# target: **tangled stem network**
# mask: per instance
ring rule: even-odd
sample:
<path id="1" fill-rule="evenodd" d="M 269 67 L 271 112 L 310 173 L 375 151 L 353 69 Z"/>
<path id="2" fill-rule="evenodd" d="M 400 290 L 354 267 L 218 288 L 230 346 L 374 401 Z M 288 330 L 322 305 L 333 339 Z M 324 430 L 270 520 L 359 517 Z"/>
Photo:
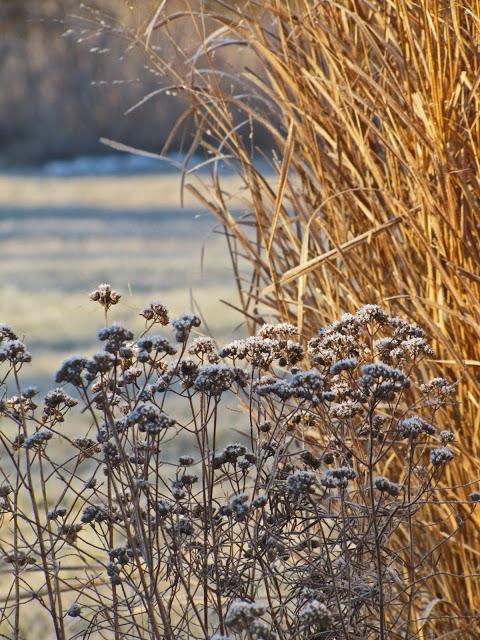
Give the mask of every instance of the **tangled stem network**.
<path id="1" fill-rule="evenodd" d="M 90 357 L 69 357 L 57 372 L 57 387 L 40 400 L 35 389 L 22 387 L 21 374 L 28 361 L 26 348 L 7 326 L 1 330 L 3 396 L 1 442 L 9 467 L 3 469 L 0 490 L 1 553 L 10 571 L 2 625 L 18 638 L 22 609 L 34 603 L 51 617 L 51 637 L 153 638 L 346 639 L 419 638 L 428 582 L 440 571 L 442 551 L 462 527 L 480 499 L 478 491 L 471 492 L 468 505 L 456 500 L 454 488 L 447 487 L 445 469 L 458 452 L 456 435 L 447 427 L 445 407 L 454 402 L 455 385 L 438 378 L 429 381 L 420 374 L 432 352 L 424 331 L 370 304 L 324 328 L 303 347 L 292 325 L 263 325 L 257 336 L 235 341 L 219 349 L 210 337 L 190 335 L 201 326 L 199 318 L 188 314 L 172 321 L 175 343 L 168 338 L 168 310 L 155 302 L 143 312 L 148 331 L 138 338 L 119 324 L 103 328 L 98 337 L 104 349 Z M 445 505 L 445 519 L 428 523 L 421 514 L 433 502 Z M 416 553 L 416 539 L 429 535 L 432 547 L 428 555 Z M 28 578 L 33 568 L 42 577 L 40 587 Z M 78 404 L 89 420 L 80 422 L 75 413 Z"/>

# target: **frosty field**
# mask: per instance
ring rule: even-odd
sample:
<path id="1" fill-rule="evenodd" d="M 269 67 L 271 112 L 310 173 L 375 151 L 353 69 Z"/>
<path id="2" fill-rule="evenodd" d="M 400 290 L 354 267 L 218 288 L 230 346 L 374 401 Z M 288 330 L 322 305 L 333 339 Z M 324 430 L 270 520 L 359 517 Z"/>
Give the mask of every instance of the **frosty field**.
<path id="1" fill-rule="evenodd" d="M 172 316 L 192 309 L 194 304 L 202 312 L 213 334 L 219 336 L 230 334 L 241 321 L 240 315 L 218 300 L 222 298 L 235 302 L 231 282 L 230 260 L 213 216 L 199 208 L 192 198 L 185 199 L 184 208 L 180 208 L 180 181 L 176 174 L 54 177 L 42 175 L 0 176 L 0 321 L 11 325 L 26 340 L 34 355 L 33 363 L 29 366 L 28 377 L 45 390 L 51 387 L 54 373 L 64 357 L 73 353 L 88 353 L 96 349 L 94 329 L 102 327 L 102 314 L 88 299 L 88 294 L 99 282 L 110 282 L 123 296 L 121 303 L 113 310 L 112 320 L 122 322 L 135 329 L 141 329 L 143 321 L 137 314 L 148 302 L 159 299 L 170 307 Z"/>

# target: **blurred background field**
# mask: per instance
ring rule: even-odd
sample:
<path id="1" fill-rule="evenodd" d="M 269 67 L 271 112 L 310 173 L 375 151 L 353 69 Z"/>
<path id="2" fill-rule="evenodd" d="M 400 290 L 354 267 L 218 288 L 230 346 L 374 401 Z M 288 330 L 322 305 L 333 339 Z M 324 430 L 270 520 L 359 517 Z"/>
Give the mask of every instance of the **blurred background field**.
<path id="1" fill-rule="evenodd" d="M 121 302 L 112 312 L 112 319 L 141 330 L 144 320 L 137 315 L 151 300 L 160 300 L 169 306 L 172 317 L 195 308 L 203 314 L 213 334 L 220 337 L 230 335 L 241 320 L 240 314 L 221 302 L 221 298 L 234 302 L 230 261 L 222 231 L 216 228 L 211 215 L 188 198 L 180 209 L 179 176 L 173 173 L 163 175 L 122 175 L 59 178 L 42 175 L 0 177 L 0 267 L 2 275 L 0 286 L 1 319 L 25 338 L 35 358 L 25 374 L 45 391 L 51 386 L 54 373 L 61 361 L 72 353 L 90 353 L 97 348 L 95 330 L 102 326 L 103 314 L 88 298 L 88 294 L 99 282 L 109 282 L 124 295 Z"/>
<path id="2" fill-rule="evenodd" d="M 91 352 L 95 347 L 95 329 L 102 325 L 101 314 L 88 299 L 88 293 L 100 282 L 109 282 L 124 295 L 112 318 L 138 329 L 143 325 L 137 313 L 154 298 L 170 305 L 172 316 L 196 307 L 204 315 L 214 336 L 230 335 L 242 317 L 219 300 L 224 297 L 233 301 L 231 266 L 225 242 L 215 230 L 215 220 L 190 197 L 180 206 L 180 171 L 163 162 L 114 152 L 99 141 L 102 136 L 159 153 L 184 105 L 177 96 L 164 93 L 131 113 L 127 111 L 164 81 L 151 72 L 143 47 L 133 48 L 124 36 L 124 29 L 139 29 L 154 7 L 154 1 L 126 2 L 122 0 L 81 3 L 71 0 L 45 0 L 41 2 L 3 0 L 0 4 L 0 82 L 9 89 L 0 94 L 0 321 L 11 324 L 27 341 L 35 357 L 28 370 L 28 379 L 45 390 L 51 386 L 54 371 L 63 358 L 75 352 Z M 162 52 L 175 64 L 180 64 L 175 41 L 187 48 L 191 32 L 173 28 L 172 37 L 162 40 Z M 178 163 L 186 160 L 181 150 L 190 144 L 194 125 L 186 123 L 181 135 L 173 138 L 169 153 Z M 238 69 L 239 60 L 226 53 L 221 61 L 225 68 Z M 180 0 L 169 3 L 170 10 L 187 6 Z M 248 54 L 240 63 L 248 64 Z"/>

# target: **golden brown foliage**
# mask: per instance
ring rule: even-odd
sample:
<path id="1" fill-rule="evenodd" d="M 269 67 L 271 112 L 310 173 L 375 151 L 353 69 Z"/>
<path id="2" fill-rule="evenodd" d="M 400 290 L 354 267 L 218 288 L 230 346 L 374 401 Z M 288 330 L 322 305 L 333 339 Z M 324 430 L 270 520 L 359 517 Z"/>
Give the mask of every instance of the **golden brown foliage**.
<path id="1" fill-rule="evenodd" d="M 294 320 L 308 338 L 323 324 L 363 303 L 379 303 L 422 324 L 433 338 L 443 371 L 459 381 L 462 421 L 452 409 L 450 420 L 470 458 L 450 467 L 451 479 L 459 485 L 478 479 L 480 451 L 478 402 L 480 262 L 478 235 L 480 219 L 479 151 L 480 3 L 399 0 L 326 2 L 269 0 L 225 13 L 222 1 L 209 6 L 212 31 L 198 31 L 204 42 L 186 75 L 176 78 L 180 89 L 190 96 L 200 129 L 195 144 L 200 146 L 203 132 L 210 131 L 205 147 L 215 154 L 235 157 L 245 184 L 245 198 L 251 215 L 236 217 L 218 175 L 213 171 L 210 194 L 199 196 L 227 228 L 238 267 L 245 257 L 253 267 L 254 277 L 247 282 L 238 275 L 242 308 L 253 324 L 258 310 L 266 307 L 283 320 Z M 456 614 L 463 634 L 468 634 L 461 617 L 475 615 L 480 599 L 480 582 L 474 576 L 478 563 L 479 523 L 466 526 L 463 537 L 442 558 L 443 564 L 429 604 L 417 614 L 424 634 L 451 631 L 451 619 L 443 625 L 443 616 Z M 257 123 L 267 130 L 280 153 L 274 183 L 252 163 L 250 151 L 239 133 Z M 230 78 L 232 88 L 227 91 L 216 73 L 215 52 L 226 45 L 254 53 L 257 72 L 245 70 L 241 78 Z M 157 18 L 151 29 L 161 31 L 172 17 Z M 203 16 L 189 16 L 203 26 Z M 202 3 L 191 2 L 197 12 Z M 444 517 L 449 508 L 438 507 Z"/>

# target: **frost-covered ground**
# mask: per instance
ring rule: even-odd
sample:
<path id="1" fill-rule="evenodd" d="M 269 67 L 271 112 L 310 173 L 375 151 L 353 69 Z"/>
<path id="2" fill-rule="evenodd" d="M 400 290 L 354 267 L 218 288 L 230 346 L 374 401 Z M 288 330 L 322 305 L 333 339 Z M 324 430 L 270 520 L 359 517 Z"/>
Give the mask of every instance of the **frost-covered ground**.
<path id="1" fill-rule="evenodd" d="M 28 368 L 28 379 L 48 389 L 58 364 L 70 353 L 89 353 L 98 348 L 95 342 L 96 331 L 102 324 L 102 313 L 88 298 L 88 294 L 98 283 L 109 282 L 124 295 L 122 301 L 112 312 L 112 319 L 139 329 L 144 325 L 137 312 L 153 299 L 169 304 L 173 316 L 198 305 L 214 334 L 220 337 L 232 334 L 241 320 L 240 315 L 220 302 L 221 298 L 236 302 L 224 239 L 214 231 L 215 221 L 191 196 L 185 198 L 184 208 L 180 208 L 180 179 L 177 172 L 156 172 L 153 162 L 146 160 L 121 161 L 104 158 L 99 160 L 81 159 L 72 162 L 47 166 L 42 171 L 0 175 L 0 322 L 8 323 L 25 338 L 34 354 L 34 361 Z M 233 191 L 239 186 L 234 178 L 227 178 Z M 239 197 L 236 205 L 241 210 L 243 205 Z"/>

